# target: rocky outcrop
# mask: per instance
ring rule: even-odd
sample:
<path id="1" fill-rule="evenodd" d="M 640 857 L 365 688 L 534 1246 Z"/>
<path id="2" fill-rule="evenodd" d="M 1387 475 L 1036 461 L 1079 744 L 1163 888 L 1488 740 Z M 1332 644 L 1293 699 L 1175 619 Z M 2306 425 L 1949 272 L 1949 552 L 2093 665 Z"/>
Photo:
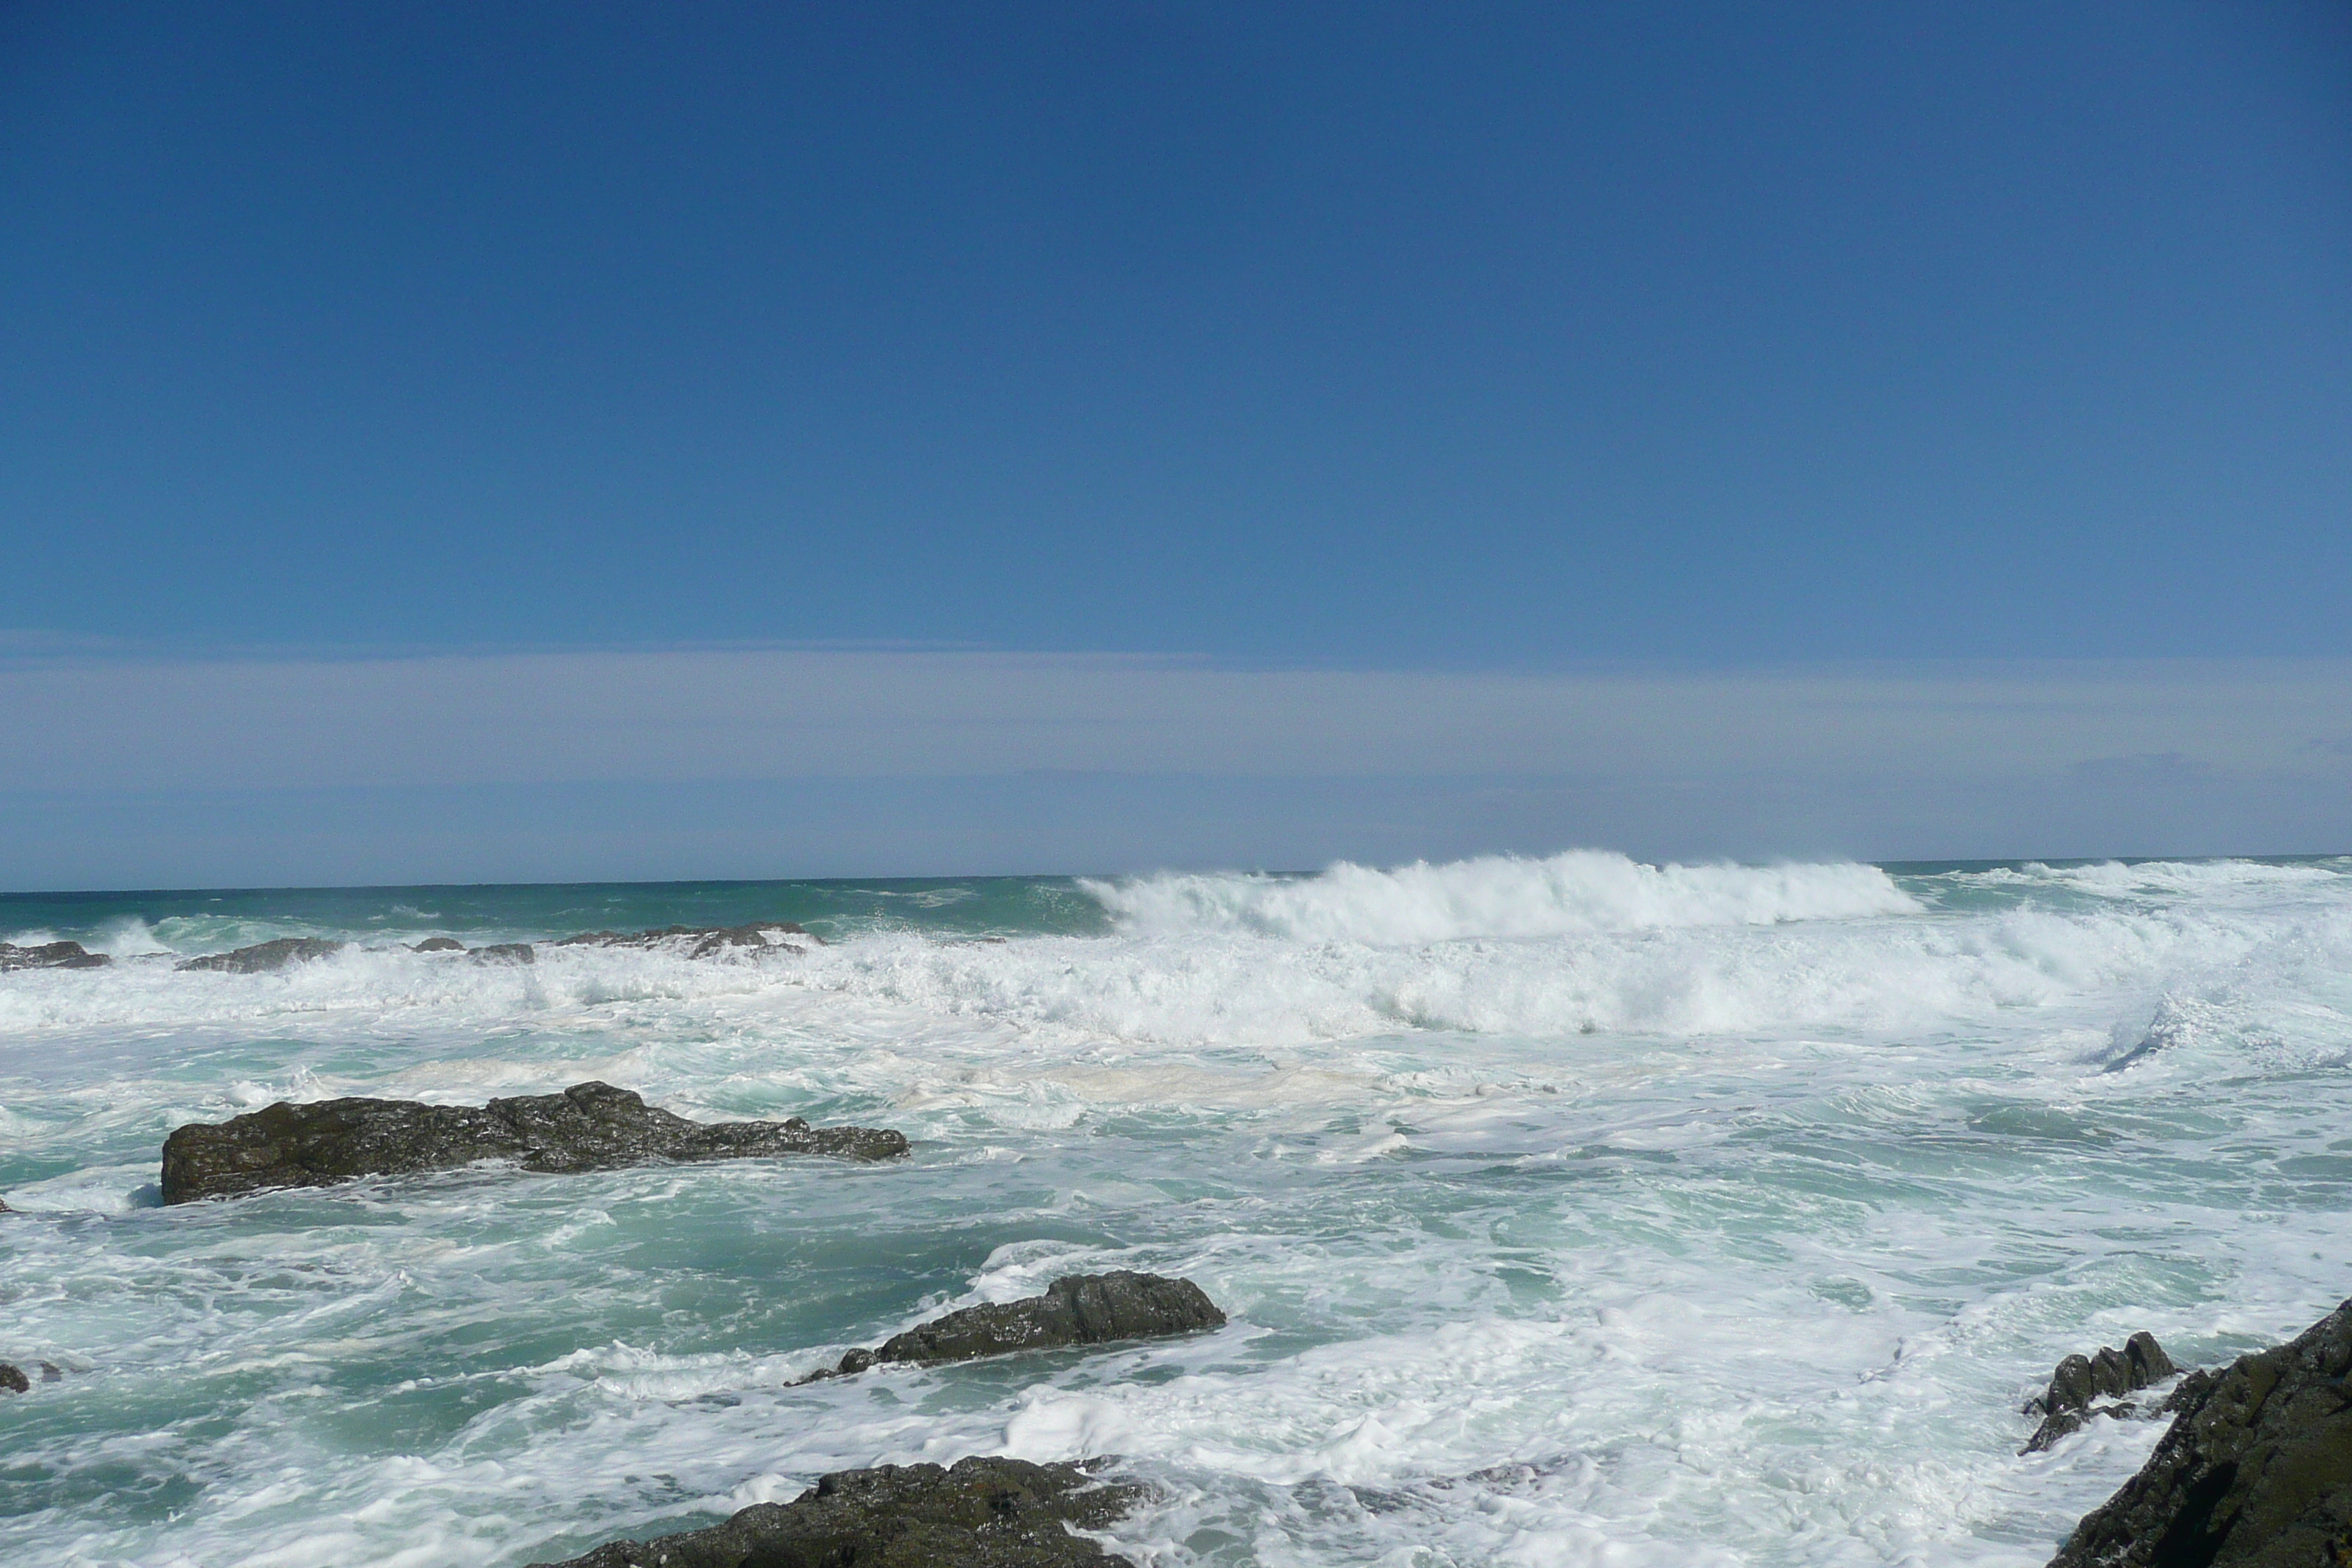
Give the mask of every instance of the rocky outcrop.
<path id="1" fill-rule="evenodd" d="M 89 952 L 76 941 L 59 941 L 24 947 L 0 941 L 0 973 L 34 968 L 84 969 L 105 966 L 112 963 L 110 954 Z"/>
<path id="2" fill-rule="evenodd" d="M 1101 1483 L 1083 1466 L 974 1457 L 946 1468 L 929 1463 L 830 1473 L 790 1504 L 755 1504 L 716 1527 L 638 1542 L 615 1542 L 553 1568 L 1133 1568 L 1132 1563 L 1069 1530 L 1104 1530 L 1150 1495 L 1139 1485 Z"/>
<path id="3" fill-rule="evenodd" d="M 496 1099 L 481 1109 L 357 1097 L 305 1104 L 282 1102 L 215 1124 L 184 1125 L 168 1137 L 163 1153 L 162 1198 L 166 1205 L 275 1188 L 326 1185 L 360 1177 L 449 1169 L 486 1160 L 509 1160 L 534 1173 L 573 1173 L 664 1161 L 690 1162 L 791 1154 L 821 1154 L 867 1161 L 905 1154 L 908 1142 L 898 1131 L 849 1126 L 815 1128 L 802 1120 L 703 1124 L 647 1105 L 636 1093 L 590 1081 L 553 1094 Z"/>
<path id="4" fill-rule="evenodd" d="M 174 967 L 177 971 L 207 971 L 243 973 L 274 973 L 295 963 L 313 961 L 341 951 L 347 944 L 323 938 L 280 938 L 226 952 L 205 955 L 179 962 Z"/>
<path id="5" fill-rule="evenodd" d="M 677 925 L 630 933 L 609 931 L 582 932 L 558 940 L 552 946 L 585 945 L 645 948 L 676 944 L 689 957 L 706 957 L 730 948 L 797 950 L 801 944 L 824 945 L 822 940 L 793 921 L 762 921 L 730 927 L 700 928 Z"/>
<path id="6" fill-rule="evenodd" d="M 2039 1452 L 2082 1427 L 2092 1415 L 2129 1416 L 2139 1413 L 2138 1407 L 2122 1397 L 2174 1377 L 2179 1371 L 2151 1333 L 2143 1331 L 2131 1335 L 2121 1352 L 2103 1345 L 2094 1356 L 2070 1355 L 2059 1363 L 2044 1394 L 2026 1405 L 2025 1413 L 2044 1418 L 2021 1453 Z"/>
<path id="7" fill-rule="evenodd" d="M 2352 1563 L 2352 1300 L 2348 1300 L 2293 1342 L 2249 1355 L 2200 1383 L 2140 1472 L 2101 1508 L 2086 1516 L 2055 1557 L 2051 1568 L 2308 1568 Z"/>
<path id="8" fill-rule="evenodd" d="M 846 1352 L 836 1366 L 803 1380 L 850 1374 L 884 1363 L 935 1364 L 1023 1352 L 1185 1334 L 1224 1326 L 1228 1320 L 1201 1288 L 1188 1280 L 1126 1271 L 1064 1278 L 1054 1280 L 1044 1294 L 1006 1303 L 986 1304 L 952 1312 L 900 1333 L 875 1350 L 856 1349 Z"/>
<path id="9" fill-rule="evenodd" d="M 460 942 L 448 937 L 433 937 L 410 946 L 408 951 L 418 953 L 451 952 L 469 955 L 474 963 L 488 964 L 526 965 L 535 963 L 536 953 L 532 944 L 521 942 L 492 943 L 469 951 Z"/>
<path id="10" fill-rule="evenodd" d="M 0 1362 L 0 1391 L 21 1394 L 28 1392 L 31 1385 L 26 1374 L 13 1363 Z"/>

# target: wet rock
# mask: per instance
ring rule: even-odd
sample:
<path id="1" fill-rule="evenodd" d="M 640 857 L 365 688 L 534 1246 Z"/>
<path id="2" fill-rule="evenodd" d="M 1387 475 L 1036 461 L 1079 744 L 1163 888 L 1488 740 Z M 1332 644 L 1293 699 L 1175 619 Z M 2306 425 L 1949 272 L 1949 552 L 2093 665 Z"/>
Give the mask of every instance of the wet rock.
<path id="1" fill-rule="evenodd" d="M 908 1143 L 898 1131 L 847 1126 L 814 1129 L 803 1120 L 704 1124 L 646 1105 L 638 1094 L 591 1081 L 553 1094 L 495 1099 L 480 1109 L 356 1097 L 300 1105 L 282 1102 L 219 1123 L 183 1125 L 167 1138 L 163 1155 L 162 1196 L 166 1205 L 272 1188 L 323 1185 L 360 1177 L 449 1169 L 485 1160 L 509 1160 L 534 1173 L 573 1173 L 664 1161 L 688 1162 L 791 1154 L 822 1154 L 868 1161 L 904 1154 Z"/>
<path id="2" fill-rule="evenodd" d="M 332 954 L 347 945 L 340 942 L 315 938 L 281 938 L 226 952 L 204 955 L 181 962 L 173 966 L 177 971 L 209 971 L 245 973 L 273 973 L 297 963 L 306 963 Z"/>
<path id="3" fill-rule="evenodd" d="M 63 1370 L 54 1363 L 47 1361 L 42 1361 L 37 1363 L 40 1373 L 40 1381 L 44 1383 L 54 1383 L 61 1381 L 63 1377 Z"/>
<path id="4" fill-rule="evenodd" d="M 496 943 L 473 950 L 470 956 L 474 963 L 487 964 L 528 965 L 535 963 L 535 951 L 530 943 Z"/>
<path id="5" fill-rule="evenodd" d="M 1120 1270 L 1100 1275 L 1066 1277 L 1054 1280 L 1044 1294 L 1006 1303 L 987 1304 L 951 1312 L 893 1337 L 877 1349 L 849 1351 L 835 1368 L 803 1380 L 855 1373 L 885 1363 L 930 1364 L 1030 1351 L 1180 1335 L 1222 1327 L 1228 1320 L 1200 1287 L 1188 1280 Z"/>
<path id="6" fill-rule="evenodd" d="M 466 951 L 462 943 L 451 938 L 436 936 L 412 945 L 410 951 L 421 953 Z"/>
<path id="7" fill-rule="evenodd" d="M 536 1568 L 1134 1568 L 1130 1560 L 1109 1552 L 1069 1529 L 1104 1530 L 1150 1495 L 1139 1485 L 1100 1483 L 1086 1467 L 975 1456 L 945 1469 L 937 1465 L 888 1466 L 829 1474 L 790 1504 L 755 1504 L 716 1527 L 640 1542 L 614 1542 L 565 1563 Z"/>
<path id="8" fill-rule="evenodd" d="M 2179 1414 L 2143 1468 L 2100 1509 L 2086 1516 L 2053 1561 L 2051 1568 L 2306 1568 L 2352 1562 L 2352 1300 L 2348 1300 L 2294 1341 L 2242 1358 L 2216 1374 L 2184 1380 Z"/>
<path id="9" fill-rule="evenodd" d="M 730 927 L 700 928 L 677 925 L 632 933 L 606 931 L 578 933 L 558 940 L 553 946 L 588 945 L 648 948 L 673 943 L 684 949 L 688 957 L 706 957 L 730 948 L 795 950 L 800 942 L 824 946 L 822 940 L 793 921 L 762 921 Z M 797 938 L 798 942 L 777 940 L 787 937 Z"/>
<path id="10" fill-rule="evenodd" d="M 2179 1371 L 2151 1333 L 2141 1331 L 2131 1335 L 2122 1352 L 2103 1345 L 2094 1356 L 2070 1355 L 2058 1363 L 2045 1394 L 2027 1403 L 2025 1413 L 2044 1417 L 2020 1454 L 2042 1451 L 2082 1428 L 2094 1415 L 2121 1418 L 2142 1415 L 2140 1406 L 2121 1397 L 2176 1376 Z"/>
<path id="11" fill-rule="evenodd" d="M 29 1392 L 30 1382 L 23 1371 L 12 1363 L 0 1362 L 0 1391 L 4 1391 L 20 1394 Z"/>
<path id="12" fill-rule="evenodd" d="M 84 969 L 105 966 L 112 963 L 110 954 L 89 952 L 76 941 L 60 941 L 24 947 L 0 941 L 0 972 L 36 968 Z"/>

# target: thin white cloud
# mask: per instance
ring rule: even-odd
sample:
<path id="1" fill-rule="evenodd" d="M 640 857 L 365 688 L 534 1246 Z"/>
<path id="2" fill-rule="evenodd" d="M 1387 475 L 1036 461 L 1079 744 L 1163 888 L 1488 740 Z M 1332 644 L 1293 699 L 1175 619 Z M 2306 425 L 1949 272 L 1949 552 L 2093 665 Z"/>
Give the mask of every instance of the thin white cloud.
<path id="1" fill-rule="evenodd" d="M 1239 669 L 1155 658 L 803 649 L 502 654 L 355 659 L 159 661 L 55 658 L 0 668 L 0 789 L 28 791 L 209 790 L 1004 775 L 1037 771 L 1272 778 L 1542 776 L 1591 779 L 2012 780 L 2152 757 L 2227 777 L 2352 778 L 2352 759 L 2324 742 L 2352 730 L 2352 660 L 1927 665 L 1743 672 L 1512 673 Z"/>

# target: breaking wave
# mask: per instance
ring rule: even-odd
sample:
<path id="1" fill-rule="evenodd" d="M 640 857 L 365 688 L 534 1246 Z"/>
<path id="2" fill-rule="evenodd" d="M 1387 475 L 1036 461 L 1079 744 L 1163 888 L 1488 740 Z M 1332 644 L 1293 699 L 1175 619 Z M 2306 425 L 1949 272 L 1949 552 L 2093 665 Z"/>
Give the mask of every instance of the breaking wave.
<path id="1" fill-rule="evenodd" d="M 1168 874 L 1120 881 L 1081 882 L 1126 930 L 1141 935 L 1231 931 L 1306 941 L 1397 946 L 1480 938 L 1537 938 L 1645 929 L 1754 925 L 1918 913 L 1924 907 L 1876 866 L 1847 863 L 1751 867 L 1729 864 L 1652 866 L 1612 852 L 1577 850 L 1541 858 L 1491 857 L 1381 870 L 1343 861 L 1313 877 Z"/>

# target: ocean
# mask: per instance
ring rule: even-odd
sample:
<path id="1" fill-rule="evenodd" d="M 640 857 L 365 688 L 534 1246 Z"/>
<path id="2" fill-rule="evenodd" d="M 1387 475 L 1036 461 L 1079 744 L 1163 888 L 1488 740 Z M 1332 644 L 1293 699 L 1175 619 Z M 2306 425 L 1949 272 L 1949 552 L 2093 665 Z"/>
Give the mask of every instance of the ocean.
<path id="1" fill-rule="evenodd" d="M 2182 1364 L 2210 1363 L 2295 1332 L 2352 1291 L 2352 858 L 2072 864 L 1663 866 L 1580 853 L 1321 873 L 36 895 L 0 897 L 0 940 L 81 940 L 111 966 L 0 973 L 0 1359 L 63 1372 L 0 1404 L 0 1562 L 173 1568 L 516 1565 L 717 1520 L 844 1468 L 1000 1452 L 1039 1460 L 1108 1455 L 1159 1493 L 1108 1538 L 1140 1563 L 1974 1566 L 2031 1568 L 2147 1457 L 2160 1426 L 2106 1420 L 2032 1456 L 2021 1405 L 2062 1356 L 2151 1329 Z M 916 1142 L 904 1163 L 780 1160 L 551 1176 L 490 1168 L 161 1207 L 157 1152 L 167 1131 L 278 1101 L 362 1093 L 467 1104 L 596 1078 L 698 1119 L 796 1116 L 898 1128 Z M 1193 1279 L 1233 1319 L 1204 1337 L 789 1384 L 948 1307 L 1031 1295 L 1057 1275 L 1129 1268 Z M 804 955 L 541 946 L 527 968 L 407 951 L 420 938 L 541 942 L 573 931 L 782 919 L 825 939 Z M 296 934 L 355 944 L 278 975 L 177 972 L 173 960 Z"/>

